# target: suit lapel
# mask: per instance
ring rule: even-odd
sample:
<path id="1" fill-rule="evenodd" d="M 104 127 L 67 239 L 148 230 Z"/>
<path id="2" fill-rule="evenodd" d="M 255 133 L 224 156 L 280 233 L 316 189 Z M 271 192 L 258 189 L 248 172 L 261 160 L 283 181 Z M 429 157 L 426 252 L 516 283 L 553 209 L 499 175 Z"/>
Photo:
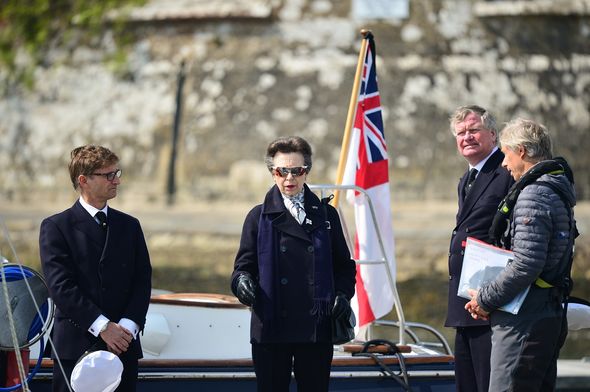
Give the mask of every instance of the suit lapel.
<path id="1" fill-rule="evenodd" d="M 103 247 L 105 240 L 105 235 L 104 231 L 89 213 L 81 205 L 78 200 L 72 207 L 73 214 L 75 218 L 74 221 L 74 229 L 79 231 L 83 233 L 87 238 L 98 246 Z"/>
<path id="2" fill-rule="evenodd" d="M 458 215 L 457 224 L 458 225 L 466 218 L 476 202 L 491 182 L 498 174 L 498 169 L 499 165 L 503 159 L 503 155 L 499 149 L 492 154 L 483 167 L 472 186 L 472 187 L 468 194 L 463 201 L 459 203 L 460 207 L 460 210 Z M 464 186 L 468 176 L 467 172 L 460 181 L 460 196 L 464 197 Z"/>
<path id="3" fill-rule="evenodd" d="M 295 219 L 287 210 L 272 221 L 273 226 L 279 230 L 289 235 L 311 242 L 311 238 L 310 237 L 305 230 Z"/>
<path id="4" fill-rule="evenodd" d="M 113 243 L 120 237 L 122 233 L 119 233 L 121 226 L 118 222 L 119 216 L 115 210 L 109 207 L 108 214 L 108 224 L 106 232 L 106 236 L 103 249 L 100 260 L 101 264 L 106 257 L 109 249 L 113 249 Z"/>
<path id="5" fill-rule="evenodd" d="M 325 222 L 327 218 L 325 216 L 321 202 L 310 190 L 306 189 L 305 202 L 306 218 L 303 226 L 307 232 L 311 232 L 315 230 L 321 226 L 326 224 Z"/>
<path id="6" fill-rule="evenodd" d="M 469 169 L 461 178 L 459 182 L 458 188 L 459 206 L 459 211 L 461 211 L 465 202 L 465 186 L 468 179 L 468 177 Z"/>
<path id="7" fill-rule="evenodd" d="M 277 216 L 272 221 L 273 226 L 279 230 L 287 234 L 310 242 L 312 241 L 310 233 L 325 224 L 321 204 L 316 195 L 312 193 L 306 185 L 305 188 L 305 202 L 304 202 L 306 217 L 303 225 L 299 224 L 286 208 L 281 193 L 275 185 L 267 194 L 264 204 L 263 213 L 270 214 L 274 214 Z"/>

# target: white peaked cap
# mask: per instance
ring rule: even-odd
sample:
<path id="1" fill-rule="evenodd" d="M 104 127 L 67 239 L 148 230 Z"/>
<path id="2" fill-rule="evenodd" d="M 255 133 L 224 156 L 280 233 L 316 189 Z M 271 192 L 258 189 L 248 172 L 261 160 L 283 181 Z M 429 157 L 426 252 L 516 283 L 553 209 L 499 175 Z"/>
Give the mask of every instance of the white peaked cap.
<path id="1" fill-rule="evenodd" d="M 123 365 L 118 356 L 108 351 L 101 350 L 92 352 L 84 356 L 75 366 L 72 372 L 71 379 L 71 387 L 76 392 L 111 392 L 115 390 L 120 383 L 123 369 Z"/>

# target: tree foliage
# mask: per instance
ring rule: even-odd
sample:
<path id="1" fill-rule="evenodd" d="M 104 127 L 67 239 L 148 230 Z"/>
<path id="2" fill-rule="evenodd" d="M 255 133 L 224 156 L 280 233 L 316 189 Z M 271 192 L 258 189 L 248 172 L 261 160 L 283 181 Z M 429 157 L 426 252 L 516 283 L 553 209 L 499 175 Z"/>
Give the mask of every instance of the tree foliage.
<path id="1" fill-rule="evenodd" d="M 0 0 L 0 67 L 5 68 L 12 80 L 22 80 L 32 67 L 40 64 L 44 64 L 48 50 L 54 47 L 71 45 L 81 40 L 98 36 L 107 28 L 121 28 L 124 23 L 124 13 L 119 12 L 117 17 L 106 18 L 110 11 L 126 9 L 125 7 L 144 4 L 146 0 Z M 22 56 L 26 57 L 26 61 L 20 60 Z"/>

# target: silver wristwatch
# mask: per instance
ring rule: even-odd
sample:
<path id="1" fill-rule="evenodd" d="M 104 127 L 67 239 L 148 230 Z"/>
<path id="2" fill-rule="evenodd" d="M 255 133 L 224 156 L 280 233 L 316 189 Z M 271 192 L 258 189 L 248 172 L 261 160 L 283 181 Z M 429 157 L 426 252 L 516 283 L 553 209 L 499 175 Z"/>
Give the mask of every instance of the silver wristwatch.
<path id="1" fill-rule="evenodd" d="M 110 321 L 107 321 L 107 323 L 105 323 L 102 327 L 99 332 L 99 336 L 102 332 L 106 331 L 107 328 Z"/>

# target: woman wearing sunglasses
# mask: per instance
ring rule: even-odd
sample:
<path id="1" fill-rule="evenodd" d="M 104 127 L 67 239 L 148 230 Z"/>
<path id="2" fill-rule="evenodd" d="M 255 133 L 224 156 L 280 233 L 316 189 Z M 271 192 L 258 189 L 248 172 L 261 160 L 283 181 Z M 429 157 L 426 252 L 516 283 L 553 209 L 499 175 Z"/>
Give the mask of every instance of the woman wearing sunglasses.
<path id="1" fill-rule="evenodd" d="M 258 391 L 287 392 L 293 370 L 299 392 L 328 391 L 331 362 L 333 353 L 331 317 L 346 317 L 349 313 L 349 301 L 354 294 L 355 276 L 355 264 L 350 255 L 336 210 L 326 200 L 322 201 L 304 184 L 312 166 L 310 145 L 301 137 L 285 137 L 271 142 L 267 149 L 265 161 L 275 184 L 267 193 L 263 202 L 252 209 L 245 219 L 240 245 L 235 262 L 231 286 L 233 292 L 242 303 L 252 307 L 251 328 L 252 355 L 256 374 Z"/>

